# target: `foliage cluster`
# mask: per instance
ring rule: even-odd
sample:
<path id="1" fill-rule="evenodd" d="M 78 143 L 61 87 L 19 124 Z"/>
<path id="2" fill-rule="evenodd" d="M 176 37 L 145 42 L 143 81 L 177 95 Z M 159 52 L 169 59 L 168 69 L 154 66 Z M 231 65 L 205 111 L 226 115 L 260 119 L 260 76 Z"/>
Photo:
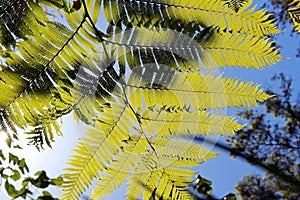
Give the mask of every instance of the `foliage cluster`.
<path id="1" fill-rule="evenodd" d="M 45 144 L 51 147 L 55 134 L 61 134 L 60 129 L 61 117 L 72 112 L 77 120 L 91 127 L 79 142 L 63 177 L 63 199 L 77 199 L 95 179 L 97 183 L 92 192 L 91 198 L 97 199 L 107 196 L 124 182 L 128 181 L 127 199 L 138 199 L 141 195 L 145 199 L 190 199 L 194 196 L 188 191 L 188 185 L 193 183 L 195 174 L 192 168 L 215 156 L 213 152 L 202 147 L 192 140 L 194 136 L 207 134 L 230 135 L 244 126 L 238 123 L 233 116 L 227 116 L 217 111 L 230 107 L 250 107 L 271 97 L 255 84 L 226 77 L 217 73 L 217 69 L 230 66 L 260 69 L 278 62 L 282 59 L 269 36 L 280 32 L 269 14 L 264 10 L 256 10 L 251 5 L 252 1 L 203 0 L 199 1 L 163 0 L 150 1 L 146 0 L 77 0 L 71 4 L 66 1 L 38 0 L 9 0 L 1 3 L 1 47 L 0 96 L 0 127 L 7 135 L 9 143 L 18 138 L 20 131 L 28 135 L 29 142 L 39 148 L 43 148 Z M 30 183 L 38 187 L 45 182 L 54 183 L 41 171 L 36 179 L 28 179 Z M 102 23 L 100 11 L 103 11 L 108 24 L 105 30 L 98 28 Z M 59 14 L 63 17 L 64 23 L 56 19 Z"/>
<path id="2" fill-rule="evenodd" d="M 299 100 L 293 96 L 292 84 L 293 80 L 281 74 L 273 76 L 272 80 L 280 83 L 280 88 L 277 93 L 269 89 L 269 93 L 277 96 L 266 101 L 263 110 L 259 109 L 244 111 L 239 114 L 242 118 L 247 119 L 249 125 L 238 132 L 227 141 L 234 152 L 238 152 L 246 157 L 250 163 L 257 164 L 256 162 L 260 162 L 267 171 L 266 177 L 262 177 L 257 175 L 250 175 L 238 184 L 237 188 L 243 199 L 251 198 L 255 199 L 259 198 L 268 199 L 299 199 L 300 183 L 300 170 L 299 166 L 300 150 L 300 113 Z"/>

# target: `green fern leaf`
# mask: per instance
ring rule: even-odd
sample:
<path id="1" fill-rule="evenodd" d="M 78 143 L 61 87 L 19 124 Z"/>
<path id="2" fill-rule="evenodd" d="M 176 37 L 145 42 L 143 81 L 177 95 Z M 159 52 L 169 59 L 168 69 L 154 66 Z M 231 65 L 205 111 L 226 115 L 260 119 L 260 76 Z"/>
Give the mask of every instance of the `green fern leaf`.
<path id="1" fill-rule="evenodd" d="M 98 42 L 96 36 L 91 33 L 87 34 L 87 29 L 91 30 L 91 25 L 87 23 L 87 17 L 83 17 L 76 25 L 74 29 L 70 29 L 56 22 L 50 22 L 44 11 L 38 4 L 31 2 L 29 6 L 31 10 L 23 19 L 24 23 L 20 24 L 20 30 L 23 30 L 26 40 L 19 42 L 17 52 L 6 51 L 6 63 L 1 74 L 1 90 L 8 95 L 0 97 L 1 107 L 0 115 L 1 121 L 1 129 L 16 132 L 17 127 L 22 129 L 29 128 L 29 133 L 36 134 L 30 139 L 43 137 L 49 146 L 52 140 L 53 130 L 58 130 L 56 120 L 60 117 L 70 112 L 73 108 L 74 103 L 71 99 L 72 92 L 71 90 L 72 84 L 70 75 L 76 73 L 80 63 L 83 63 L 90 51 L 89 44 Z M 70 14 L 68 15 L 74 17 L 84 16 L 84 11 Z M 98 16 L 99 9 L 93 9 L 94 18 Z M 40 124 L 47 124 L 46 128 L 40 128 Z M 89 47 L 85 48 L 81 45 L 86 45 Z"/>
<path id="2" fill-rule="evenodd" d="M 219 67 L 234 66 L 260 68 L 277 63 L 282 59 L 278 52 L 278 50 L 274 48 L 268 38 L 264 37 L 256 37 L 238 33 L 231 33 L 227 31 L 221 31 L 217 29 L 216 31 L 211 30 L 207 37 L 202 37 L 198 40 L 193 39 L 173 30 L 167 29 L 157 28 L 157 30 L 150 30 L 148 29 L 135 27 L 135 28 L 126 29 L 120 33 L 116 31 L 112 33 L 112 36 L 104 40 L 108 45 L 107 49 L 116 53 L 115 57 L 119 57 L 121 55 L 119 59 L 122 65 L 128 64 L 132 68 L 135 66 L 142 66 L 148 62 L 151 63 L 155 63 L 155 58 L 166 51 L 171 53 L 169 60 L 175 59 L 173 68 L 185 70 L 190 69 L 195 70 L 200 68 L 213 69 L 215 65 Z M 185 64 L 188 62 L 181 62 L 176 58 L 181 54 L 190 64 Z M 205 31 L 198 33 L 200 35 Z M 147 40 L 144 38 L 150 38 Z"/>
<path id="3" fill-rule="evenodd" d="M 149 66 L 145 69 L 136 70 L 131 75 L 128 82 L 125 87 L 125 91 L 128 93 L 127 95 L 130 99 L 131 104 L 136 106 L 136 109 L 140 109 L 144 106 L 150 107 L 154 105 L 181 107 L 189 107 L 190 106 L 195 109 L 216 108 L 256 106 L 257 102 L 261 102 L 271 97 L 271 96 L 264 93 L 262 89 L 250 82 L 244 82 L 232 79 L 233 78 L 222 78 L 222 75 L 217 76 L 211 73 L 208 74 L 204 73 L 199 74 L 198 72 L 190 73 L 182 73 L 165 68 L 160 69 L 158 70 Z M 157 77 L 153 81 L 151 77 Z M 161 76 L 156 76 L 158 74 Z"/>
<path id="4" fill-rule="evenodd" d="M 254 36 L 261 36 L 279 33 L 279 31 L 276 27 L 273 20 L 269 20 L 269 15 L 264 10 L 254 11 L 255 7 L 246 10 L 247 6 L 244 6 L 244 10 L 237 13 L 226 5 L 226 3 L 222 0 L 209 1 L 205 0 L 198 1 L 194 0 L 189 2 L 177 0 L 161 0 L 151 1 L 145 0 L 139 1 L 112 0 L 108 1 L 104 1 L 104 10 L 107 20 L 115 24 L 120 20 L 124 21 L 124 25 L 129 22 L 134 23 L 139 26 L 143 26 L 151 19 L 154 22 L 172 18 L 181 20 L 185 23 L 189 23 L 191 21 L 195 21 L 205 27 L 214 26 L 220 26 L 222 29 L 227 28 L 231 30 L 248 34 Z M 253 2 L 249 1 L 248 6 Z"/>
<path id="5" fill-rule="evenodd" d="M 243 7 L 243 6 L 247 7 L 250 5 L 246 6 L 248 5 L 245 6 L 245 4 L 249 4 L 253 3 L 248 1 L 248 0 L 223 0 L 228 7 L 232 9 L 236 12 L 239 12 Z"/>

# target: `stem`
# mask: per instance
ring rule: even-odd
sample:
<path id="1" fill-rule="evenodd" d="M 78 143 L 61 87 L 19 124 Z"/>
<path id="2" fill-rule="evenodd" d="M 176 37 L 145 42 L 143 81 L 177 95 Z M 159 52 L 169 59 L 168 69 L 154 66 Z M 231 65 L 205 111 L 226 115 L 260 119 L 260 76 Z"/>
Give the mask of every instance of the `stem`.
<path id="1" fill-rule="evenodd" d="M 287 175 L 283 173 L 279 170 L 269 165 L 265 164 L 261 161 L 253 156 L 242 153 L 232 148 L 231 148 L 220 142 L 216 142 L 209 139 L 205 138 L 205 142 L 209 144 L 214 145 L 217 147 L 230 154 L 241 157 L 242 158 L 252 164 L 259 167 L 260 168 L 271 173 L 276 176 L 288 183 L 293 184 L 291 185 L 296 186 L 297 190 L 300 190 L 300 181 L 295 178 L 295 177 Z M 204 142 L 204 137 L 196 137 L 195 140 L 196 141 L 200 142 Z"/>

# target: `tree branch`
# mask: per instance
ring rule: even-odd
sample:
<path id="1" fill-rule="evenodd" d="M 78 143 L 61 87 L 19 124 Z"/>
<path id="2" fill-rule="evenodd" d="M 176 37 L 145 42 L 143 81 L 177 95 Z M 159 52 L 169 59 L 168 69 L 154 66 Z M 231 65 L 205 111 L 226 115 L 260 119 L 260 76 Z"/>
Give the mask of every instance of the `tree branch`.
<path id="1" fill-rule="evenodd" d="M 289 176 L 283 173 L 279 170 L 269 165 L 263 163 L 263 162 L 256 158 L 252 156 L 244 154 L 236 150 L 225 145 L 220 142 L 216 142 L 206 138 L 204 139 L 204 137 L 197 137 L 196 136 L 195 141 L 202 142 L 206 141 L 205 142 L 209 144 L 214 145 L 219 148 L 233 155 L 238 156 L 244 159 L 250 163 L 260 168 L 273 174 L 288 183 L 298 188 L 296 189 L 300 191 L 300 181 L 294 177 L 293 176 Z"/>

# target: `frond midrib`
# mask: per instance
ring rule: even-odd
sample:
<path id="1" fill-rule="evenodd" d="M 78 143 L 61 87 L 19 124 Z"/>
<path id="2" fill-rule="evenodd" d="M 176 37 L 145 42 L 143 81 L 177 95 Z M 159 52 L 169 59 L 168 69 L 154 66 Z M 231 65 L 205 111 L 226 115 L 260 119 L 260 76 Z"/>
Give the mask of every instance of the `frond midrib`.
<path id="1" fill-rule="evenodd" d="M 201 124 L 212 125 L 222 127 L 226 129 L 226 128 L 231 130 L 232 126 L 230 126 L 218 123 L 211 123 L 199 121 L 187 120 L 175 120 L 161 119 L 149 118 L 141 116 L 140 119 L 147 121 L 153 121 L 163 123 L 186 123 Z M 223 118 L 223 120 L 226 120 L 226 118 Z"/>
<path id="2" fill-rule="evenodd" d="M 154 87 L 142 86 L 127 84 L 126 86 L 137 89 L 150 90 L 168 91 L 177 92 L 190 93 L 194 94 L 197 93 L 214 94 L 228 95 L 241 97 L 250 98 L 254 98 L 258 95 L 256 93 L 246 94 L 240 94 L 238 95 L 233 93 L 225 92 L 206 91 L 202 90 L 188 90 L 173 88 L 168 88 Z"/>

